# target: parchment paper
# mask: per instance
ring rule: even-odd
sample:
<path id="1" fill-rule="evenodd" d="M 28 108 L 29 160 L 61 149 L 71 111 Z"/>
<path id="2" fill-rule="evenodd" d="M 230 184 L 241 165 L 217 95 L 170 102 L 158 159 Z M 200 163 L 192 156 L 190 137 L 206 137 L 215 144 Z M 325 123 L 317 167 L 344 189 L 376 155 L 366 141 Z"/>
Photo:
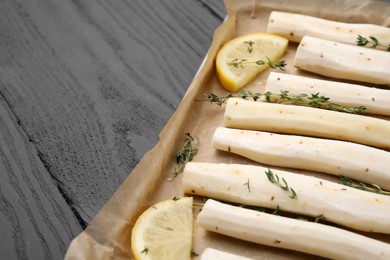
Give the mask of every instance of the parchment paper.
<path id="1" fill-rule="evenodd" d="M 245 0 L 225 0 L 225 6 L 228 17 L 215 32 L 212 44 L 203 65 L 191 84 L 177 110 L 161 133 L 159 143 L 147 153 L 138 165 L 84 231 L 73 240 L 64 259 L 132 259 L 130 244 L 132 226 L 141 213 L 156 202 L 178 196 L 183 196 L 181 185 L 182 181 L 180 176 L 171 181 L 167 181 L 174 167 L 174 155 L 184 143 L 184 134 L 189 133 L 198 138 L 200 142 L 199 151 L 193 161 L 257 164 L 244 158 L 221 152 L 215 151 L 211 146 L 211 138 L 216 127 L 222 126 L 224 108 L 207 102 L 195 101 L 206 97 L 202 94 L 211 92 L 221 95 L 227 95 L 226 91 L 221 87 L 215 74 L 214 59 L 219 48 L 231 38 L 251 32 L 265 32 L 269 14 L 273 10 L 285 11 L 305 14 L 332 20 L 359 23 L 371 23 L 390 27 L 390 4 L 384 2 L 357 0 L 306 0 L 265 0 L 261 1 Z M 306 254 L 259 245 L 242 241 L 205 231 L 198 227 L 194 220 L 194 240 L 193 251 L 200 255 L 206 246 L 209 246 L 256 259 L 308 259 L 314 257 Z M 316 75 L 302 72 L 291 66 L 297 44 L 291 42 L 284 58 L 288 63 L 286 73 L 322 78 Z M 270 69 L 260 75 L 254 82 L 245 87 L 245 89 L 258 92 L 262 91 Z M 390 235 L 365 234 L 382 240 L 390 243 Z"/>

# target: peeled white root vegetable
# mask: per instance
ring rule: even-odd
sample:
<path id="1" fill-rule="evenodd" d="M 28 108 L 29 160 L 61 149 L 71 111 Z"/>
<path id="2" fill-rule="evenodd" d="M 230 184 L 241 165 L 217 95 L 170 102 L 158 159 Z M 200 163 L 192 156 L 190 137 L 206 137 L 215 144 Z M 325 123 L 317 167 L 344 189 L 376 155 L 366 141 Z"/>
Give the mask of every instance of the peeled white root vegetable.
<path id="1" fill-rule="evenodd" d="M 306 35 L 320 38 L 344 43 L 354 45 L 356 45 L 358 35 L 368 38 L 370 36 L 376 37 L 381 42 L 386 45 L 390 45 L 390 28 L 372 24 L 357 24 L 338 22 L 305 15 L 292 13 L 273 11 L 270 15 L 268 23 L 267 32 L 277 34 L 282 36 L 293 42 L 300 42 L 302 38 Z"/>
<path id="2" fill-rule="evenodd" d="M 386 149 L 390 149 L 390 121 L 361 115 L 344 113 L 309 107 L 250 101 L 238 98 L 230 98 L 227 102 L 224 117 L 224 123 L 226 127 L 256 130 L 313 136 L 345 140 Z"/>
<path id="3" fill-rule="evenodd" d="M 314 217 L 322 216 L 325 220 L 358 230 L 390 234 L 390 196 L 383 195 L 364 191 L 314 177 L 275 169 L 271 169 L 274 174 L 278 176 L 282 183 L 282 177 L 295 192 L 298 198 L 291 199 L 291 191 L 284 190 L 276 184 L 270 182 L 265 172 L 269 169 L 264 167 L 238 164 L 220 164 L 191 162 L 187 164 L 183 173 L 183 191 L 188 194 L 197 195 L 244 205 L 262 207 L 274 209 L 278 207 L 283 211 Z"/>
<path id="4" fill-rule="evenodd" d="M 295 55 L 294 66 L 307 71 L 330 77 L 379 84 L 390 84 L 390 52 L 383 51 L 345 44 L 321 39 L 308 36 L 304 36 L 301 41 L 298 47 Z"/>
<path id="5" fill-rule="evenodd" d="M 240 239 L 269 246 L 294 250 L 333 259 L 390 259 L 390 245 L 386 243 L 348 231 L 330 226 L 316 223 L 293 219 L 228 205 L 209 199 L 205 204 L 198 216 L 197 221 L 200 226 L 210 231 L 215 232 Z"/>
<path id="6" fill-rule="evenodd" d="M 240 256 L 226 252 L 219 250 L 211 248 L 206 248 L 202 254 L 200 260 L 253 260 L 250 258 L 248 258 Z"/>
<path id="7" fill-rule="evenodd" d="M 212 141 L 213 148 L 234 153 L 264 164 L 276 166 L 294 168 L 327 173 L 335 175 L 340 175 L 367 183 L 378 185 L 384 189 L 390 190 L 390 172 L 388 166 L 390 159 L 390 153 L 379 149 L 353 143 L 335 140 L 324 139 L 290 135 L 283 135 L 266 132 L 262 132 L 246 130 L 241 130 L 218 127 L 215 132 Z"/>
<path id="8" fill-rule="evenodd" d="M 296 96 L 303 93 L 306 94 L 315 94 L 320 93 L 320 96 L 324 96 L 329 97 L 331 102 L 348 107 L 355 107 L 362 106 L 366 107 L 365 113 L 369 113 L 383 115 L 390 115 L 390 90 L 381 89 L 368 87 L 359 85 L 319 79 L 275 72 L 271 72 L 268 77 L 265 90 L 278 95 L 282 91 L 288 91 L 289 95 Z M 274 99 L 273 101 L 277 102 L 279 101 Z"/>

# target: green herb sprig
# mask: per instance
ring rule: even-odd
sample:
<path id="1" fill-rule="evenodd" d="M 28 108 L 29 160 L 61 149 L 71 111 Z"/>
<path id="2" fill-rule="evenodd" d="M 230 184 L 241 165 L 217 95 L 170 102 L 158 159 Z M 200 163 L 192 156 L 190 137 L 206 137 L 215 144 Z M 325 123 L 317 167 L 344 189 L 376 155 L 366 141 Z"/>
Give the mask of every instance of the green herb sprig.
<path id="1" fill-rule="evenodd" d="M 244 65 L 250 64 L 261 65 L 268 65 L 270 68 L 275 69 L 285 70 L 285 68 L 287 65 L 287 63 L 283 60 L 274 63 L 267 57 L 266 56 L 266 60 L 262 60 L 250 61 L 246 59 L 240 59 L 240 60 L 236 58 L 234 59 L 230 62 L 228 62 L 228 65 L 237 68 L 244 68 Z M 250 52 L 252 51 L 251 46 L 248 47 L 248 52 Z"/>
<path id="2" fill-rule="evenodd" d="M 272 210 L 269 208 L 265 208 L 257 206 L 247 205 L 243 204 L 238 205 L 238 207 L 245 208 L 245 209 L 249 209 L 264 213 L 275 215 L 280 215 L 281 213 L 279 205 L 276 205 L 276 209 Z"/>
<path id="3" fill-rule="evenodd" d="M 219 96 L 213 93 L 207 94 L 207 99 L 197 100 L 200 101 L 208 101 L 212 103 L 216 103 L 217 105 L 221 106 L 226 103 L 229 98 L 238 97 L 246 100 L 251 99 L 256 102 L 261 96 L 264 96 L 266 101 L 272 103 L 289 104 L 303 106 L 307 106 L 337 111 L 354 114 L 363 114 L 364 110 L 367 110 L 365 106 L 349 107 L 343 106 L 339 104 L 331 102 L 329 97 L 321 96 L 320 93 L 312 94 L 304 94 L 304 93 L 294 96 L 289 94 L 289 91 L 282 90 L 279 94 L 273 93 L 268 91 L 263 94 L 259 93 L 253 93 L 249 91 L 242 91 L 238 94 L 229 93 L 225 96 Z"/>
<path id="4" fill-rule="evenodd" d="M 212 103 L 216 103 L 217 105 L 221 106 L 226 103 L 229 98 L 238 97 L 242 98 L 243 99 L 247 99 L 249 98 L 255 101 L 256 101 L 263 95 L 260 93 L 253 93 L 249 91 L 242 91 L 237 95 L 230 93 L 225 96 L 219 96 L 213 93 L 207 94 L 207 99 L 201 99 L 196 101 L 208 101 Z"/>
<path id="5" fill-rule="evenodd" d="M 257 211 L 263 213 L 280 216 L 285 216 L 289 214 L 290 214 L 290 212 L 281 210 L 279 205 L 276 206 L 276 209 L 272 210 L 269 208 L 265 208 L 256 206 L 252 206 L 241 204 L 238 207 Z M 334 223 L 326 222 L 326 218 L 325 218 L 324 214 L 319 214 L 319 215 L 311 217 L 305 216 L 301 216 L 299 215 L 295 217 L 295 219 L 308 222 L 312 222 L 317 223 L 329 225 L 335 225 Z"/>
<path id="6" fill-rule="evenodd" d="M 308 106 L 318 108 L 322 108 L 330 110 L 337 111 L 354 114 L 362 114 L 366 107 L 362 106 L 352 107 L 346 107 L 336 103 L 330 102 L 330 97 L 321 96 L 320 93 L 312 94 L 308 95 L 303 93 L 295 96 L 290 96 L 288 91 L 282 91 L 277 98 L 279 103 L 297 105 L 304 106 Z M 268 91 L 265 95 L 267 101 L 271 103 L 271 98 L 274 94 Z"/>
<path id="7" fill-rule="evenodd" d="M 347 186 L 358 189 L 372 192 L 384 195 L 390 195 L 390 193 L 389 191 L 385 191 L 379 186 L 375 184 L 366 184 L 362 182 L 355 182 L 348 178 L 344 176 L 340 176 L 340 183 L 346 186 Z"/>
<path id="8" fill-rule="evenodd" d="M 312 222 L 317 223 L 318 223 L 322 220 L 324 219 L 324 215 L 323 214 L 319 214 L 321 215 L 318 215 L 314 218 Z M 305 217 L 299 217 L 296 219 L 304 221 L 310 221 Z"/>
<path id="9" fill-rule="evenodd" d="M 249 177 L 246 183 L 243 184 L 246 186 L 247 186 L 248 192 L 251 192 L 250 186 L 250 182 Z"/>
<path id="10" fill-rule="evenodd" d="M 181 148 L 175 155 L 174 160 L 175 158 L 176 165 L 174 171 L 172 172 L 172 176 L 175 177 L 181 173 L 182 173 L 187 162 L 191 162 L 194 157 L 197 154 L 198 150 L 197 148 L 198 142 L 190 133 L 186 133 L 185 136 L 185 140 L 184 144 Z"/>
<path id="11" fill-rule="evenodd" d="M 390 52 L 390 44 L 388 45 L 383 44 L 379 42 L 379 41 L 376 37 L 370 36 L 368 38 L 360 35 L 357 36 L 356 44 L 359 46 L 366 46 L 372 48 L 382 47 L 386 49 L 386 51 Z"/>
<path id="12" fill-rule="evenodd" d="M 296 199 L 298 198 L 296 193 L 293 188 L 289 187 L 289 186 L 286 180 L 282 177 L 281 181 L 278 175 L 273 173 L 269 168 L 265 173 L 267 177 L 270 182 L 276 184 L 281 188 L 286 191 L 290 192 L 291 195 L 289 197 L 292 199 Z"/>

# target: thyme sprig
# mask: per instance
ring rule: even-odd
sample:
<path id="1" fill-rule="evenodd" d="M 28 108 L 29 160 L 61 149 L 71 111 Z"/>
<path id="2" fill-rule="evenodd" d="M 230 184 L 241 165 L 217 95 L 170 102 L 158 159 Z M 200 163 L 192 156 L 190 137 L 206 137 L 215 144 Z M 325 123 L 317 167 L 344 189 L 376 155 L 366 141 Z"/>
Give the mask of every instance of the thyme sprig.
<path id="1" fill-rule="evenodd" d="M 312 222 L 317 223 L 321 223 L 319 222 L 325 218 L 323 214 L 319 214 L 321 215 L 318 215 L 314 218 Z M 310 221 L 305 217 L 301 217 L 301 216 L 296 219 L 304 221 Z"/>
<path id="2" fill-rule="evenodd" d="M 379 186 L 375 184 L 366 184 L 362 182 L 355 182 L 348 178 L 344 176 L 340 176 L 340 183 L 346 186 L 347 186 L 358 189 L 372 192 L 384 195 L 390 195 L 390 193 L 389 191 L 385 191 Z"/>
<path id="3" fill-rule="evenodd" d="M 275 63 L 271 61 L 267 56 L 265 61 L 260 59 L 255 61 L 250 61 L 246 59 L 240 59 L 236 58 L 229 62 L 228 63 L 229 66 L 233 66 L 236 68 L 244 68 L 244 65 L 248 64 L 263 65 L 268 65 L 270 68 L 284 70 L 287 65 L 287 63 L 283 60 L 279 61 Z M 248 48 L 248 52 L 252 52 L 252 48 L 251 44 Z"/>
<path id="4" fill-rule="evenodd" d="M 212 103 L 216 103 L 217 105 L 221 106 L 226 103 L 229 98 L 238 97 L 242 98 L 243 99 L 247 99 L 249 98 L 255 100 L 253 101 L 257 101 L 262 95 L 261 93 L 253 93 L 249 91 L 242 91 L 238 94 L 236 94 L 230 93 L 225 96 L 219 96 L 215 94 L 211 93 L 207 94 L 207 99 L 200 99 L 196 101 L 208 101 Z"/>
<path id="5" fill-rule="evenodd" d="M 248 186 L 247 187 L 249 192 L 251 192 L 250 185 L 250 184 L 249 180 L 250 182 L 249 177 L 247 181 L 247 182 L 242 185 Z"/>
<path id="6" fill-rule="evenodd" d="M 354 114 L 362 114 L 366 107 L 362 106 L 352 107 L 346 107 L 336 103 L 330 102 L 330 98 L 325 96 L 321 96 L 320 93 L 312 94 L 309 95 L 304 93 L 294 96 L 290 96 L 288 91 L 282 91 L 279 95 L 279 99 L 278 103 L 297 105 L 304 106 L 308 106 L 318 108 L 324 108 L 330 110 L 337 111 Z M 274 94 L 268 91 L 265 95 L 267 101 L 271 103 L 271 98 Z"/>
<path id="7" fill-rule="evenodd" d="M 276 209 L 273 209 L 256 206 L 241 204 L 237 206 L 241 208 L 249 209 L 264 213 L 275 215 L 280 215 L 281 211 L 280 210 L 280 206 L 278 205 L 276 205 Z"/>
<path id="8" fill-rule="evenodd" d="M 186 133 L 185 136 L 185 140 L 184 144 L 181 148 L 175 155 L 174 160 L 175 158 L 176 165 L 174 171 L 172 172 L 172 176 L 175 177 L 181 173 L 182 173 L 187 162 L 193 161 L 192 160 L 199 150 L 195 147 L 197 147 L 198 143 L 197 139 L 193 137 L 190 133 Z"/>
<path id="9" fill-rule="evenodd" d="M 298 220 L 309 222 L 319 223 L 322 224 L 335 226 L 335 224 L 327 221 L 326 217 L 322 214 L 321 214 L 314 216 L 292 215 L 291 216 L 291 212 L 287 211 L 281 210 L 279 204 L 278 206 L 277 204 L 275 209 L 267 208 L 256 206 L 241 204 L 238 205 L 238 207 L 257 211 L 263 213 L 280 216 L 286 216 L 290 218 L 294 218 Z M 230 204 L 233 205 L 235 204 Z"/>
<path id="10" fill-rule="evenodd" d="M 388 45 L 383 44 L 379 42 L 379 41 L 376 37 L 370 36 L 368 38 L 360 35 L 358 35 L 357 38 L 356 42 L 358 46 L 366 46 L 372 48 L 383 47 L 387 50 L 386 51 L 390 52 L 390 44 Z"/>
<path id="11" fill-rule="evenodd" d="M 269 168 L 265 173 L 267 177 L 270 182 L 276 184 L 281 188 L 286 191 L 290 192 L 291 194 L 289 197 L 292 199 L 296 199 L 298 198 L 296 193 L 294 189 L 290 187 L 289 186 L 286 180 L 282 177 L 281 181 L 278 175 L 273 173 Z"/>
<path id="12" fill-rule="evenodd" d="M 217 105 L 221 106 L 226 103 L 229 98 L 237 97 L 248 100 L 249 99 L 256 101 L 262 96 L 264 96 L 266 101 L 271 103 L 274 102 L 282 104 L 289 104 L 303 106 L 308 106 L 317 108 L 321 108 L 348 113 L 355 114 L 362 114 L 366 108 L 365 106 L 349 107 L 343 106 L 339 104 L 331 102 L 329 97 L 321 96 L 320 93 L 312 94 L 306 94 L 302 93 L 298 95 L 294 96 L 289 94 L 289 91 L 282 90 L 279 94 L 273 93 L 268 91 L 263 94 L 259 93 L 253 93 L 250 91 L 242 91 L 238 94 L 229 93 L 225 96 L 219 96 L 213 93 L 207 94 L 207 99 L 197 100 L 200 101 L 208 101 L 212 103 L 216 103 Z"/>

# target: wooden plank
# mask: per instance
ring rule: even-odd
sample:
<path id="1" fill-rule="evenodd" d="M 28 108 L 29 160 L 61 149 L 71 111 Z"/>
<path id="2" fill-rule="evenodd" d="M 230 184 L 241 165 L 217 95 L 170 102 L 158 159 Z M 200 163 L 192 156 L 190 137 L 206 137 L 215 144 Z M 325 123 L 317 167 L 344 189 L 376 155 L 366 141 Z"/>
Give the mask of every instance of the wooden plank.
<path id="1" fill-rule="evenodd" d="M 51 177 L 56 180 L 62 193 L 79 217 L 80 223 L 86 225 L 94 216 L 128 175 L 145 153 L 157 143 L 159 133 L 174 112 L 197 70 L 211 43 L 213 31 L 223 21 L 211 11 L 206 4 L 196 0 L 186 1 L 124 1 L 81 1 L 5 0 L 0 7 L 0 91 L 39 155 Z"/>
<path id="2" fill-rule="evenodd" d="M 79 233 L 82 229 L 77 219 L 58 190 L 57 186 L 44 167 L 38 156 L 34 147 L 29 141 L 2 97 L 0 95 L 0 225 L 1 233 L 0 252 L 0 259 L 61 259 L 73 237 Z"/>

